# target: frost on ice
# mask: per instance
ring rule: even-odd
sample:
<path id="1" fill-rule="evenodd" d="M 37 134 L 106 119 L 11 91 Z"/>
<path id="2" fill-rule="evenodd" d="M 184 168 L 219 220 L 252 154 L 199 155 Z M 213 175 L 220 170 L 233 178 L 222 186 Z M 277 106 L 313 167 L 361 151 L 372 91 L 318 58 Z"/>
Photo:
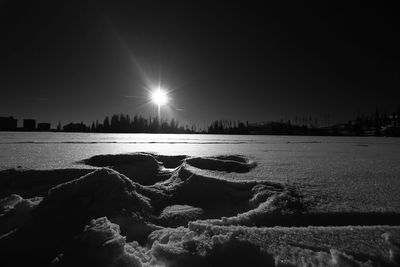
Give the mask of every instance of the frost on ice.
<path id="1" fill-rule="evenodd" d="M 82 162 L 95 168 L 81 173 L 71 170 L 65 172 L 61 183 L 54 185 L 54 181 L 59 181 L 60 170 L 54 170 L 54 180 L 50 179 L 50 171 L 46 172 L 47 178 L 41 180 L 43 189 L 51 185 L 48 192 L 35 198 L 25 189 L 17 191 L 22 193 L 5 196 L 0 201 L 0 262 L 7 266 L 30 265 L 51 266 L 375 266 L 396 266 L 399 262 L 399 242 L 400 230 L 398 226 L 336 226 L 327 222 L 327 215 L 309 214 L 311 203 L 293 186 L 263 181 L 237 181 L 225 179 L 223 173 L 247 173 L 257 167 L 255 163 L 239 155 L 202 158 L 196 157 L 155 155 L 146 153 L 123 155 L 98 155 Z M 18 172 L 21 189 L 29 179 Z M 36 192 L 44 192 L 35 187 Z"/>

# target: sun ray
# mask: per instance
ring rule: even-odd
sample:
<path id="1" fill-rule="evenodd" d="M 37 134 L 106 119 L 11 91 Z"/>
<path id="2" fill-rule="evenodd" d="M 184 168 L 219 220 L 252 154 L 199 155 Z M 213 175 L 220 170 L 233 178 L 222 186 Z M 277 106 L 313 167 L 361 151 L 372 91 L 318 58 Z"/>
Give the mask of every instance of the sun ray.
<path id="1" fill-rule="evenodd" d="M 167 104 L 168 100 L 168 95 L 166 91 L 159 86 L 156 89 L 151 92 L 151 100 L 157 105 L 158 109 L 158 119 L 161 120 L 161 106 Z"/>

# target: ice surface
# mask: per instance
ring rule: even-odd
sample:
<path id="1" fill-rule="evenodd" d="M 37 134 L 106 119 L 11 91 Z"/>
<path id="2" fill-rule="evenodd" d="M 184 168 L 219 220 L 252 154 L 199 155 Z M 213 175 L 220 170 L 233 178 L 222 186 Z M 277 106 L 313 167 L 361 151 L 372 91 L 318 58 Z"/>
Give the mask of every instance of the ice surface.
<path id="1" fill-rule="evenodd" d="M 399 214 L 383 210 L 377 213 L 360 210 L 330 210 L 318 212 L 321 202 L 315 192 L 311 198 L 303 185 L 258 179 L 240 179 L 258 172 L 261 163 L 242 155 L 172 156 L 149 153 L 131 153 L 124 155 L 99 155 L 83 160 L 81 164 L 91 164 L 93 169 L 81 169 L 82 173 L 75 169 L 5 171 L 2 186 L 24 194 L 12 195 L 0 199 L 0 261 L 3 266 L 45 266 L 51 264 L 55 266 L 373 266 L 395 266 L 399 264 L 399 245 L 400 239 Z M 31 198 L 34 193 L 44 198 Z M 14 185 L 13 174 L 18 182 Z M 2 189 L 3 195 L 9 189 Z M 29 193 L 29 185 L 33 185 Z"/>
<path id="2" fill-rule="evenodd" d="M 283 184 L 290 183 L 301 189 L 305 196 L 320 204 L 312 206 L 318 214 L 323 211 L 350 212 L 400 212 L 400 184 L 398 180 L 400 173 L 400 165 L 398 161 L 400 153 L 400 139 L 392 138 L 362 137 L 323 137 L 301 136 L 252 136 L 218 135 L 130 134 L 53 133 L 14 133 L 0 132 L 0 170 L 21 167 L 25 169 L 59 169 L 94 168 L 85 164 L 77 164 L 83 160 L 101 154 L 125 154 L 135 152 L 148 152 L 177 157 L 169 158 L 170 164 L 165 161 L 165 168 L 173 168 L 180 165 L 181 155 L 204 158 L 222 155 L 242 155 L 258 164 L 250 172 L 240 173 L 232 172 L 224 174 L 224 178 L 236 180 L 261 180 Z M 10 191 L 1 198 L 13 193 L 26 197 L 23 192 Z M 207 170 L 202 173 L 208 176 Z"/>

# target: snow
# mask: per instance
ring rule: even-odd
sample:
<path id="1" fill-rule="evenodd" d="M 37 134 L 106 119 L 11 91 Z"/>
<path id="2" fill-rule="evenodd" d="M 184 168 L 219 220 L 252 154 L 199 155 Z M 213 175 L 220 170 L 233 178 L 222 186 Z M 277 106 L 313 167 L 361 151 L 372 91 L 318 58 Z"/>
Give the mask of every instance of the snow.
<path id="1" fill-rule="evenodd" d="M 111 223 L 106 217 L 102 217 L 91 221 L 77 238 L 73 247 L 64 254 L 61 254 L 52 261 L 52 266 L 134 266 L 142 266 L 139 257 L 135 257 L 135 253 L 131 253 L 127 247 L 126 239 L 120 235 L 119 225 Z"/>
<path id="2" fill-rule="evenodd" d="M 0 200 L 0 236 L 8 234 L 25 224 L 31 217 L 33 209 L 39 204 L 42 198 L 38 197 L 30 199 L 24 199 L 18 195 L 13 194 L 9 196 Z"/>
<path id="3" fill-rule="evenodd" d="M 12 169 L 0 171 L 0 198 L 4 198 L 12 194 L 17 194 L 25 198 L 31 198 L 37 196 L 43 197 L 47 194 L 48 190 L 57 185 L 80 177 L 94 170 L 92 169 L 72 169 L 69 168 L 65 169 L 36 170 L 18 169 Z"/>
<path id="4" fill-rule="evenodd" d="M 165 134 L 111 134 L 35 133 L 4 133 L 0 134 L 0 170 L 21 166 L 23 170 L 36 169 L 52 170 L 61 169 L 94 168 L 80 162 L 84 159 L 103 154 L 127 154 L 135 152 L 149 152 L 164 156 L 175 156 L 166 168 L 177 166 L 181 155 L 204 158 L 222 155 L 241 155 L 257 163 L 257 167 L 248 172 L 240 173 L 232 172 L 223 174 L 224 178 L 238 180 L 262 180 L 279 183 L 289 183 L 301 188 L 305 195 L 314 197 L 321 205 L 314 206 L 316 212 L 329 211 L 400 212 L 400 184 L 398 180 L 400 169 L 398 158 L 400 154 L 400 140 L 395 138 L 359 137 L 266 136 L 183 135 Z M 23 194 L 11 190 L 8 194 Z"/>
<path id="5" fill-rule="evenodd" d="M 241 175 L 250 174 L 259 167 L 254 160 L 241 155 L 201 156 L 171 156 L 146 153 L 132 153 L 123 155 L 99 155 L 83 160 L 81 164 L 91 164 L 97 168 L 87 170 L 79 177 L 73 177 L 78 173 L 72 169 L 47 171 L 38 170 L 35 177 L 45 174 L 46 178 L 37 181 L 52 187 L 40 198 L 26 199 L 22 196 L 14 194 L 0 200 L 0 249 L 2 253 L 0 260 L 6 265 L 21 265 L 86 266 L 303 266 L 372 266 L 376 264 L 394 265 L 399 263 L 400 226 L 366 225 L 354 226 L 355 218 L 366 216 L 361 212 L 353 212 L 350 217 L 341 219 L 342 213 L 315 213 L 315 206 L 321 203 L 308 199 L 301 188 L 291 184 L 257 180 L 232 179 L 232 174 Z M 13 172 L 20 181 L 30 180 L 35 170 Z M 372 216 L 386 220 L 394 218 L 383 212 Z M 68 174 L 66 178 L 56 178 L 61 174 Z M 3 184 L 13 183 L 9 177 Z M 19 186 L 26 187 L 25 182 L 20 182 Z"/>
<path id="6" fill-rule="evenodd" d="M 138 266 L 398 266 L 400 256 L 400 192 L 398 156 L 400 151 L 399 141 L 388 138 L 365 138 L 361 140 L 352 138 L 228 136 L 172 135 L 79 135 L 45 136 L 33 134 L 22 138 L 9 136 L 0 140 L 0 164 L 5 170 L 0 171 L 0 261 L 2 266 Z M 18 165 L 22 168 L 7 169 Z"/>
<path id="7" fill-rule="evenodd" d="M 187 163 L 194 167 L 202 169 L 220 171 L 230 172 L 245 173 L 249 171 L 257 165 L 254 162 L 250 164 L 243 162 L 243 157 L 236 156 L 231 159 L 226 157 L 214 158 L 205 158 L 193 157 L 186 160 Z"/>
<path id="8" fill-rule="evenodd" d="M 182 225 L 186 225 L 188 222 L 196 220 L 200 218 L 204 214 L 204 210 L 201 208 L 199 208 L 187 205 L 173 205 L 171 206 L 167 206 L 161 213 L 159 217 L 159 220 L 160 224 L 165 225 L 170 227 L 174 227 Z"/>
<path id="9" fill-rule="evenodd" d="M 110 167 L 115 170 L 121 173 L 130 177 L 134 177 L 136 181 L 144 185 L 153 184 L 161 179 L 162 179 L 162 175 L 159 175 L 160 167 L 155 157 L 149 154 L 143 153 L 136 153 L 134 154 L 128 154 L 106 155 L 94 156 L 88 159 L 82 161 L 82 163 L 92 166 L 101 167 Z"/>

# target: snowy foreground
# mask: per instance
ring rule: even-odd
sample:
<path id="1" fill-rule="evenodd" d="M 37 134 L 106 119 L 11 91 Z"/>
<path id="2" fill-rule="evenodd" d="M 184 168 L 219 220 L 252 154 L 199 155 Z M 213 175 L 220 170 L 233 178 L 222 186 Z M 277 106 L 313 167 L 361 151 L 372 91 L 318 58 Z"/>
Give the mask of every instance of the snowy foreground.
<path id="1" fill-rule="evenodd" d="M 400 218 L 397 212 L 386 210 L 368 212 L 357 209 L 322 209 L 323 200 L 313 197 L 294 184 L 257 180 L 228 179 L 234 176 L 256 171 L 259 166 L 256 162 L 239 155 L 207 157 L 170 156 L 146 153 L 93 156 L 81 162 L 88 168 L 43 170 L 4 170 L 0 174 L 0 266 L 248 266 L 400 266 Z"/>

